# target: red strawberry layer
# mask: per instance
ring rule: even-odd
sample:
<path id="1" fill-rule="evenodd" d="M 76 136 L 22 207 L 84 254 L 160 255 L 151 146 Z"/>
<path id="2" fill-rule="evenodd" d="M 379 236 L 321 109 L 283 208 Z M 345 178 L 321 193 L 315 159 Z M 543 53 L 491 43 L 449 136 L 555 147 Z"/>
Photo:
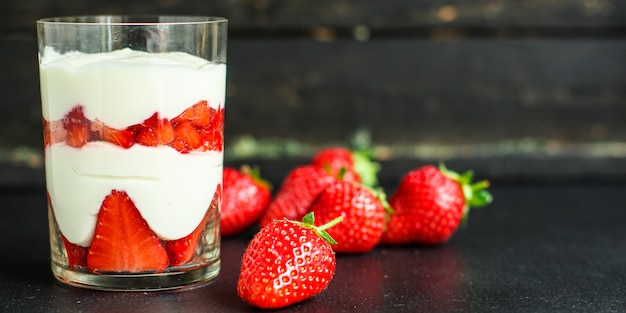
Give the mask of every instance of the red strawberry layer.
<path id="1" fill-rule="evenodd" d="M 181 153 L 188 153 L 192 151 L 222 151 L 223 147 L 224 110 L 221 106 L 216 109 L 209 106 L 207 100 L 201 100 L 170 120 L 166 118 L 161 118 L 157 112 L 139 124 L 132 125 L 123 129 L 117 129 L 110 127 L 98 120 L 90 120 L 85 117 L 83 106 L 77 105 L 60 121 L 51 121 L 43 120 L 44 134 L 44 145 L 64 142 L 70 146 L 79 148 L 90 142 L 103 141 L 111 143 L 127 149 L 136 144 L 152 147 L 162 145 L 170 146 Z"/>
<path id="2" fill-rule="evenodd" d="M 217 209 L 217 205 L 220 200 L 222 187 L 218 186 L 209 209 L 200 223 L 194 230 L 192 233 L 180 239 L 165 241 L 163 242 L 170 261 L 170 266 L 179 266 L 191 261 L 196 254 L 196 249 L 201 239 L 202 234 L 213 211 L 213 208 Z"/>
<path id="3" fill-rule="evenodd" d="M 190 262 L 196 254 L 196 249 L 206 225 L 210 212 L 207 213 L 202 221 L 192 233 L 181 239 L 168 241 L 160 240 L 150 228 L 128 195 L 123 191 L 112 190 L 102 203 L 98 216 L 98 220 L 93 241 L 91 247 L 84 247 L 71 243 L 62 235 L 63 242 L 68 259 L 69 268 L 73 270 L 87 269 L 93 273 L 124 272 L 130 273 L 145 272 L 162 272 L 169 266 L 178 266 Z M 220 194 L 216 191 L 212 206 L 219 200 Z M 218 191 L 222 188 L 218 187 Z"/>

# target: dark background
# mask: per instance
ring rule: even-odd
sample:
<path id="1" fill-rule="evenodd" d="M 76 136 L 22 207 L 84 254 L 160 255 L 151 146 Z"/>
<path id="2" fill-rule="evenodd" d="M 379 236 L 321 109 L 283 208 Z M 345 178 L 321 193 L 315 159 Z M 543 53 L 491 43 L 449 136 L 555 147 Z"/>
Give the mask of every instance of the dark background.
<path id="1" fill-rule="evenodd" d="M 391 0 L 283 1 L 260 0 L 202 1 L 164 0 L 100 0 L 94 1 L 28 0 L 4 2 L 0 14 L 0 164 L 4 184 L 28 178 L 9 175 L 14 167 L 32 168 L 40 180 L 42 163 L 42 143 L 35 21 L 44 17 L 83 14 L 169 14 L 222 16 L 229 19 L 226 163 L 291 159 L 304 160 L 320 146 L 358 141 L 372 142 L 379 159 L 391 162 L 400 159 L 418 162 L 465 160 L 488 176 L 518 179 L 526 177 L 566 177 L 620 178 L 626 171 L 623 161 L 626 149 L 626 2 L 614 0 L 575 0 L 405 1 Z"/>
<path id="2" fill-rule="evenodd" d="M 223 240 L 223 271 L 215 284 L 183 293 L 100 293 L 61 287 L 50 275 L 45 190 L 35 20 L 43 17 L 84 14 L 122 14 L 145 13 L 223 16 L 229 18 L 228 73 L 225 158 L 228 165 L 251 162 L 260 164 L 264 176 L 276 186 L 290 169 L 303 162 L 320 146 L 370 140 L 382 165 L 381 185 L 390 192 L 402 174 L 420 164 L 445 160 L 450 169 L 475 169 L 477 178 L 491 180 L 495 203 L 471 214 L 469 227 L 458 232 L 448 244 L 438 247 L 380 247 L 368 254 L 340 258 L 336 275 L 327 292 L 287 310 L 292 312 L 625 312 L 625 266 L 626 106 L 626 0 L 505 0 L 449 1 L 421 0 L 277 1 L 267 0 L 193 1 L 171 0 L 7 0 L 0 5 L 0 242 L 0 312 L 72 312 L 83 311 L 156 312 L 255 311 L 235 295 L 239 262 L 252 232 Z"/>

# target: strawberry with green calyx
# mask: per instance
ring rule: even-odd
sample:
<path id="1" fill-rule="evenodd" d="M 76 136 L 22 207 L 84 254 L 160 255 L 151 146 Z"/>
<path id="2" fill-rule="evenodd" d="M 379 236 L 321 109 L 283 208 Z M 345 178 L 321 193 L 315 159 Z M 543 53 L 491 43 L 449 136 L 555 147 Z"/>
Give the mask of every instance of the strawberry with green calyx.
<path id="1" fill-rule="evenodd" d="M 247 302 L 259 308 L 281 308 L 304 300 L 320 293 L 326 288 L 335 273 L 336 261 L 331 245 L 334 241 L 325 230 L 340 222 L 342 218 L 338 218 L 322 226 L 314 226 L 314 213 L 309 213 L 299 222 L 287 220 L 274 221 L 261 229 L 250 242 L 243 255 L 241 270 L 237 285 L 238 295 Z"/>
<path id="2" fill-rule="evenodd" d="M 460 184 L 463 191 L 464 198 L 466 203 L 464 207 L 462 219 L 462 224 L 466 225 L 469 215 L 470 208 L 478 208 L 483 207 L 489 204 L 494 200 L 491 194 L 487 189 L 489 186 L 489 181 L 483 180 L 477 182 L 473 182 L 474 174 L 471 170 L 460 174 L 446 168 L 445 164 L 443 162 L 439 164 L 439 169 L 444 175 Z"/>
<path id="3" fill-rule="evenodd" d="M 325 169 L 312 165 L 301 165 L 291 170 L 284 179 L 279 189 L 262 215 L 260 221 L 260 225 L 264 226 L 275 220 L 289 219 L 290 220 L 302 220 L 305 214 L 310 212 L 309 208 L 319 193 L 330 183 L 337 179 L 328 173 Z"/>
<path id="4" fill-rule="evenodd" d="M 347 171 L 342 179 L 347 180 L 360 182 L 368 186 L 374 186 L 378 183 L 377 178 L 377 174 L 380 169 L 380 165 L 372 160 L 372 155 L 371 151 L 365 149 L 357 150 L 352 150 L 342 147 L 329 147 L 319 151 L 313 156 L 311 164 L 327 169 L 336 178 L 343 167 Z"/>
<path id="5" fill-rule="evenodd" d="M 386 215 L 391 209 L 385 198 L 384 193 L 380 190 L 375 190 L 356 182 L 346 181 L 338 181 L 328 185 L 319 195 L 311 206 L 311 210 L 317 218 L 319 223 L 326 223 L 339 216 L 343 217 L 343 222 L 327 231 L 327 232 L 340 243 L 333 246 L 334 251 L 338 253 L 364 253 L 376 246 L 382 235 L 385 227 Z"/>
<path id="6" fill-rule="evenodd" d="M 223 178 L 224 185 L 221 212 L 221 232 L 222 236 L 229 236 L 237 234 L 241 232 L 259 220 L 260 216 L 268 205 L 271 199 L 271 184 L 266 180 L 261 177 L 259 168 L 245 165 L 238 170 L 230 167 L 224 167 Z"/>
<path id="7" fill-rule="evenodd" d="M 470 207 L 482 207 L 492 202 L 492 195 L 485 189 L 489 186 L 487 181 L 471 182 L 473 175 L 471 171 L 460 174 L 448 170 L 442 163 L 439 168 L 429 165 L 424 166 L 407 173 L 401 180 L 397 189 L 389 199 L 389 203 L 395 212 L 389 219 L 386 231 L 381 239 L 381 243 L 394 244 L 417 243 L 422 244 L 440 244 L 446 242 L 458 228 L 462 221 L 467 218 Z"/>

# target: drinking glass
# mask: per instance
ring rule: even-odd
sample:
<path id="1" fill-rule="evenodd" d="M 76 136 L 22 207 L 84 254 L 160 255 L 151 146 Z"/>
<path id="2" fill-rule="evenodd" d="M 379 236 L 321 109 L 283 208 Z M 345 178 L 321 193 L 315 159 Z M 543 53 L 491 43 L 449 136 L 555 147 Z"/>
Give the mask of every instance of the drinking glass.
<path id="1" fill-rule="evenodd" d="M 70 285 L 105 290 L 161 290 L 194 286 L 211 281 L 218 275 L 220 266 L 220 235 L 219 231 L 223 161 L 223 142 L 226 66 L 227 19 L 218 17 L 185 16 L 73 16 L 37 20 L 39 63 L 52 272 L 57 279 Z"/>

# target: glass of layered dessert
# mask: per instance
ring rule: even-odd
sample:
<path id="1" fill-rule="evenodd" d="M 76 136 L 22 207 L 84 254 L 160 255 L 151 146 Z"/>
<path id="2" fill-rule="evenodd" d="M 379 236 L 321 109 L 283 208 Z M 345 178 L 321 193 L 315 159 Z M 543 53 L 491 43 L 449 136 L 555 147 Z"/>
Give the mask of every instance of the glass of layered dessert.
<path id="1" fill-rule="evenodd" d="M 52 272 L 57 279 L 71 285 L 104 290 L 160 290 L 197 286 L 210 281 L 218 275 L 220 264 L 219 212 L 222 183 L 224 112 L 226 80 L 226 63 L 227 19 L 214 17 L 147 16 L 81 16 L 37 20 L 40 77 Z"/>

